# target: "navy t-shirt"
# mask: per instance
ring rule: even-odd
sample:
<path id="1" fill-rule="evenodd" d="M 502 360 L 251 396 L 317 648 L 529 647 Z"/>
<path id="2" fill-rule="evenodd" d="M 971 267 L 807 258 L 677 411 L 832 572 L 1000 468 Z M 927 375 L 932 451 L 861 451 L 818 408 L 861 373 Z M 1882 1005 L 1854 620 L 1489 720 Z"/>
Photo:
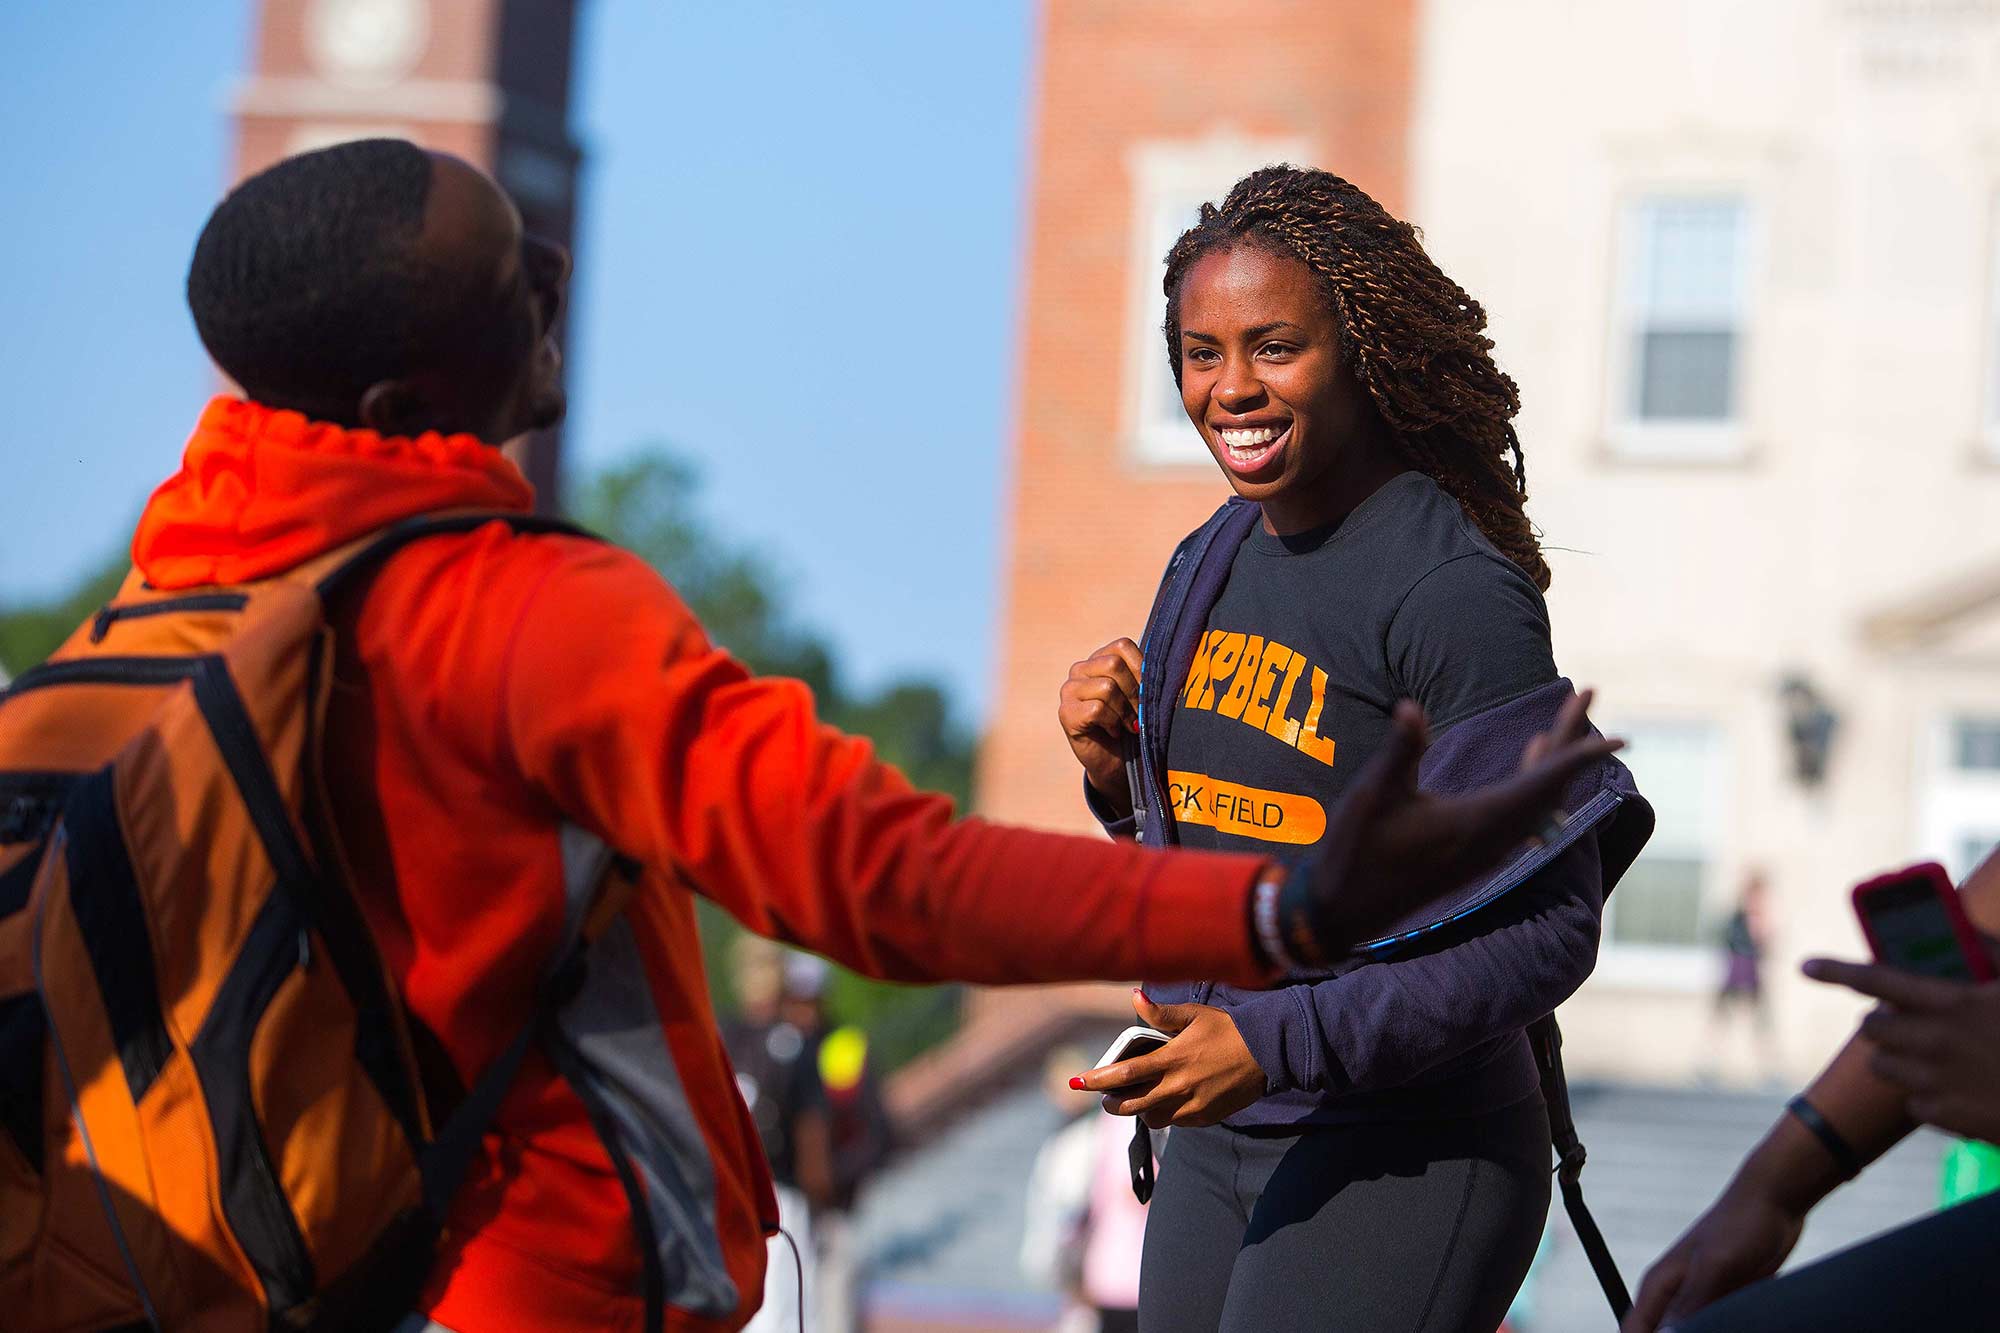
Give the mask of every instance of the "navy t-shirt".
<path id="1" fill-rule="evenodd" d="M 1426 475 L 1412 470 L 1391 480 L 1334 527 L 1279 538 L 1257 526 L 1240 547 L 1175 704 L 1168 739 L 1169 794 L 1183 846 L 1300 858 L 1323 838 L 1328 811 L 1384 737 L 1396 701 L 1413 697 L 1427 712 L 1433 732 L 1555 680 L 1546 607 L 1539 591 L 1520 568 L 1498 553 L 1452 498 Z"/>

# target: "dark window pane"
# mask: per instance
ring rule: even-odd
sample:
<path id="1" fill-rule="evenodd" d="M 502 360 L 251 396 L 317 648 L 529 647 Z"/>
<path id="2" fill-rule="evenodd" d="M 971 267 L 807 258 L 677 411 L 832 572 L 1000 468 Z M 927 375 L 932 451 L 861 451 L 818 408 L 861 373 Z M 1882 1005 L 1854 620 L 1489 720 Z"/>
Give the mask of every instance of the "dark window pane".
<path id="1" fill-rule="evenodd" d="M 1694 858 L 1643 854 L 1622 879 L 1611 898 L 1611 940 L 1621 944 L 1687 946 L 1701 944 L 1700 917 L 1703 862 Z"/>
<path id="2" fill-rule="evenodd" d="M 1972 770 L 2000 770 L 2000 719 L 1960 719 L 1955 726 L 1955 760 L 1957 768 Z"/>
<path id="3" fill-rule="evenodd" d="M 1995 829 L 1960 835 L 1955 857 L 1947 869 L 1955 881 L 1961 881 L 2000 845 L 2000 829 Z"/>
<path id="4" fill-rule="evenodd" d="M 1192 436 L 1199 433 L 1188 419 L 1180 392 L 1169 371 L 1162 379 L 1160 396 L 1156 409 L 1158 423 L 1171 430 L 1185 430 Z"/>
<path id="5" fill-rule="evenodd" d="M 1648 331 L 1641 334 L 1639 375 L 1638 416 L 1646 420 L 1726 421 L 1732 416 L 1735 349 L 1735 333 L 1725 331 Z"/>

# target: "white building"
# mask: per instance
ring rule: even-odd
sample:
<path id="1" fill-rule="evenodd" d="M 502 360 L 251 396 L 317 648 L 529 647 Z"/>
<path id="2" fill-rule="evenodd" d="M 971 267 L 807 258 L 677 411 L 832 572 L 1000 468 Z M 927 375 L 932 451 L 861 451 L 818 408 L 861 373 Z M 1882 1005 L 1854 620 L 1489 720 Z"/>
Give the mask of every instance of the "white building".
<path id="1" fill-rule="evenodd" d="M 1573 1069 L 1674 1078 L 1705 1064 L 1718 928 L 1750 866 L 1769 871 L 1779 935 L 1768 971 L 1788 1076 L 1825 1058 L 1860 1006 L 1796 976 L 1801 956 L 1862 951 L 1846 890 L 1861 877 L 1916 858 L 1939 858 L 1960 874 L 2000 838 L 2000 35 L 2000 3 L 1989 0 L 1433 0 L 1421 8 L 1409 208 L 1439 263 L 1489 309 L 1500 362 L 1520 381 L 1531 503 L 1556 573 L 1550 600 L 1560 664 L 1602 691 L 1601 722 L 1632 737 L 1631 763 L 1661 813 L 1658 836 L 1612 904 L 1599 973 L 1564 1012 Z M 1802 678 L 1836 721 L 1825 781 L 1801 782 L 1779 687 Z"/>

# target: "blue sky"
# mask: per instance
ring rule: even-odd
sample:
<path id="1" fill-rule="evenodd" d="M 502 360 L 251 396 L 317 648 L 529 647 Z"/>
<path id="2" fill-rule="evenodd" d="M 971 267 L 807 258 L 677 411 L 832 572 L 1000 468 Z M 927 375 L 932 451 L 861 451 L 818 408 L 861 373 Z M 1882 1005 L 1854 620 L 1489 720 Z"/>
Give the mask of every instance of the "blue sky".
<path id="1" fill-rule="evenodd" d="M 653 443 L 672 446 L 697 462 L 719 528 L 762 549 L 785 575 L 795 607 L 836 642 L 843 662 L 864 683 L 914 671 L 946 679 L 966 720 L 984 717 L 1014 365 L 1032 20 L 1027 3 L 838 5 L 585 0 L 576 117 L 587 155 L 572 336 L 572 473 Z M 54 596 L 119 549 L 149 488 L 169 473 L 211 381 L 179 290 L 192 241 L 226 181 L 229 92 L 249 53 L 252 5 L 236 0 L 183 5 L 97 0 L 88 5 L 0 5 L 0 177 L 8 181 L 4 227 L 10 317 L 0 328 L 0 391 L 10 407 L 0 503 L 0 605 Z"/>

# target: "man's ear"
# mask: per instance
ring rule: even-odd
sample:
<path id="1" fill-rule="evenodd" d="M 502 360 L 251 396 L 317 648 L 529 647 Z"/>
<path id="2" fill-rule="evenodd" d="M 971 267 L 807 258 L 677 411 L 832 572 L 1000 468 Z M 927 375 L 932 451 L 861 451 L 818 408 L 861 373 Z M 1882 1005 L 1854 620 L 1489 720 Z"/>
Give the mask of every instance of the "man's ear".
<path id="1" fill-rule="evenodd" d="M 363 392 L 359 405 L 359 418 L 363 426 L 385 436 L 414 436 L 434 427 L 435 407 L 419 386 L 408 380 L 385 380 L 376 383 Z"/>

